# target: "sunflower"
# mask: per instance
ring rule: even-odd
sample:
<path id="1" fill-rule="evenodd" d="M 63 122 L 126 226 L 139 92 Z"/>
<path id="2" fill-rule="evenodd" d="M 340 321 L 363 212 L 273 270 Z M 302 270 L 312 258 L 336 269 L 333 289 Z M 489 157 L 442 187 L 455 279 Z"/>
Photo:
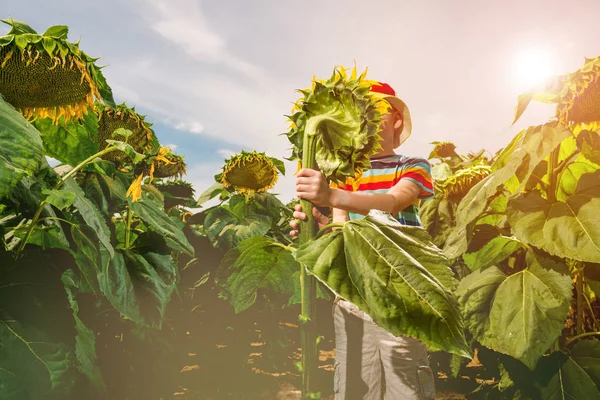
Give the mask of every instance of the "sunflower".
<path id="1" fill-rule="evenodd" d="M 225 188 L 230 188 L 239 193 L 245 193 L 251 195 L 255 193 L 263 192 L 274 187 L 278 179 L 278 169 L 276 165 L 281 163 L 263 153 L 243 151 L 226 160 L 221 174 L 215 178 L 222 183 Z"/>
<path id="2" fill-rule="evenodd" d="M 600 57 L 586 60 L 582 68 L 570 74 L 565 74 L 549 79 L 541 90 L 536 90 L 520 95 L 515 119 L 515 123 L 525 110 L 531 100 L 536 100 L 541 102 L 557 104 L 556 115 L 559 122 L 566 125 L 580 125 L 576 132 L 586 127 L 592 130 L 600 129 Z"/>
<path id="3" fill-rule="evenodd" d="M 143 154 L 150 152 L 157 152 L 160 147 L 159 142 L 154 132 L 151 128 L 151 124 L 145 121 L 144 117 L 136 113 L 134 108 L 129 108 L 124 104 L 119 104 L 112 108 L 100 104 L 96 104 L 96 111 L 99 117 L 98 140 L 99 150 L 106 148 L 108 144 L 105 140 L 110 139 L 126 142 L 133 147 L 136 152 Z M 122 152 L 112 152 L 103 156 L 104 159 L 118 163 L 120 163 L 128 157 Z M 112 134 L 119 128 L 123 128 L 132 132 L 132 135 L 126 138 L 124 136 Z"/>
<path id="4" fill-rule="evenodd" d="M 380 149 L 378 134 L 382 115 L 389 110 L 389 103 L 372 95 L 370 91 L 373 82 L 366 79 L 366 71 L 358 77 L 355 66 L 349 77 L 344 67 L 336 67 L 331 77 L 327 81 L 313 79 L 312 88 L 298 91 L 304 96 L 295 103 L 292 116 L 288 116 L 291 123 L 290 130 L 286 134 L 293 145 L 291 160 L 302 160 L 305 132 L 315 139 L 313 144 L 316 148 L 316 166 L 305 166 L 319 168 L 330 181 L 341 184 L 348 178 L 354 178 L 360 175 L 362 171 L 370 167 L 369 157 Z"/>
<path id="5" fill-rule="evenodd" d="M 68 27 L 64 26 L 53 26 L 41 35 L 24 23 L 10 19 L 1 21 L 11 26 L 11 30 L 4 36 L 0 36 L 0 92 L 6 101 L 15 107 L 29 120 L 49 117 L 55 124 L 62 117 L 66 119 L 76 118 L 80 120 L 97 99 L 102 99 L 106 104 L 114 105 L 111 91 L 95 61 L 80 50 L 78 44 L 67 42 Z"/>
<path id="6" fill-rule="evenodd" d="M 161 159 L 157 159 L 156 164 L 155 162 L 154 176 L 158 178 L 180 177 L 186 173 L 186 165 L 182 156 L 174 154 L 169 150 L 169 151 L 165 153 Z"/>
<path id="7" fill-rule="evenodd" d="M 435 158 L 446 158 L 454 156 L 458 156 L 456 152 L 455 153 L 456 145 L 451 142 L 440 142 L 436 141 L 431 143 L 435 146 L 428 158 L 430 159 Z"/>
<path id="8" fill-rule="evenodd" d="M 178 205 L 185 205 L 191 202 L 194 195 L 194 190 L 191 183 L 181 180 L 168 180 L 159 183 L 155 183 L 155 186 L 164 194 L 165 208 L 168 209 Z"/>
<path id="9" fill-rule="evenodd" d="M 491 167 L 487 165 L 475 165 L 459 170 L 444 181 L 439 183 L 439 188 L 443 193 L 445 199 L 456 198 L 462 198 L 473 187 L 479 182 L 491 174 Z"/>
<path id="10" fill-rule="evenodd" d="M 126 196 L 131 198 L 133 203 L 141 199 L 143 179 L 147 176 L 149 177 L 148 183 L 151 183 L 155 177 L 160 178 L 169 177 L 184 174 L 185 172 L 185 164 L 183 164 L 183 157 L 172 154 L 172 153 L 169 147 L 161 147 L 157 154 L 150 158 L 150 163 L 145 165 L 135 180 L 133 181 L 128 190 Z"/>

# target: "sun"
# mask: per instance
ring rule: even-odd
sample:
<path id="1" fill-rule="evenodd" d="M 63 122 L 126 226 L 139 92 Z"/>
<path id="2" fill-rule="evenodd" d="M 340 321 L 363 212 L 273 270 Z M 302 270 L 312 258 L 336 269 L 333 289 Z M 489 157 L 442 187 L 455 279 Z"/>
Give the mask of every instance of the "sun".
<path id="1" fill-rule="evenodd" d="M 556 73 L 556 60 L 553 52 L 549 49 L 541 47 L 534 47 L 521 50 L 515 58 L 514 65 L 515 78 L 520 87 L 527 88 L 532 88 L 544 82 L 549 77 Z"/>

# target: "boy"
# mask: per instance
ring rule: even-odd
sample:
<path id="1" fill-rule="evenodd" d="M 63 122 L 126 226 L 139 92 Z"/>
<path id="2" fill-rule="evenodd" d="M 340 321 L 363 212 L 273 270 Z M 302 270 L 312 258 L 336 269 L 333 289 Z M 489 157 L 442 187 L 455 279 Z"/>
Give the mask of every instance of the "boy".
<path id="1" fill-rule="evenodd" d="M 410 136 L 412 126 L 409 111 L 404 102 L 395 96 L 395 92 L 388 84 L 377 82 L 371 88 L 372 94 L 388 101 L 392 107 L 383 117 L 379 134 L 382 138 L 380 152 L 371 157 L 371 166 L 354 185 L 350 183 L 337 188 L 331 188 L 321 172 L 309 169 L 302 169 L 297 173 L 296 188 L 297 197 L 311 201 L 316 206 L 333 208 L 333 222 L 341 222 L 362 218 L 373 209 L 391 213 L 402 224 L 420 226 L 417 205 L 420 199 L 431 198 L 434 193 L 428 160 L 397 155 L 394 150 Z M 435 399 L 435 394 L 433 375 L 430 369 L 425 346 L 417 339 L 405 337 L 397 337 L 375 324 L 371 318 L 351 303 L 337 297 L 334 303 L 333 311 L 335 330 L 336 354 L 334 378 L 335 400 L 382 400 L 384 392 L 387 400 Z M 315 206 L 312 211 L 320 227 L 329 224 L 329 218 L 320 213 Z M 294 218 L 306 219 L 299 204 L 295 209 Z M 298 223 L 292 220 L 292 235 L 297 235 Z"/>

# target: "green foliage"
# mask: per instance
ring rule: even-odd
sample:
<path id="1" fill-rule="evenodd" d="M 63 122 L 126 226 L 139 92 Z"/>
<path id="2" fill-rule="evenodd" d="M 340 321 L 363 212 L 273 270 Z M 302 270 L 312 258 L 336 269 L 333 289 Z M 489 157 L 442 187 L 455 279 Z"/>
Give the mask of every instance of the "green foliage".
<path id="1" fill-rule="evenodd" d="M 42 142 L 39 132 L 24 119 L 17 111 L 0 97 L 0 200 L 7 196 L 11 189 L 15 187 L 20 180 L 24 177 L 33 175 L 45 162 L 43 155 Z"/>
<path id="2" fill-rule="evenodd" d="M 422 341 L 432 350 L 443 350 L 469 358 L 469 352 L 463 331 L 463 325 L 456 299 L 452 293 L 456 284 L 446 259 L 438 248 L 432 244 L 426 232 L 420 228 L 401 225 L 389 216 L 370 216 L 365 219 L 346 223 L 342 229 L 301 247 L 297 250 L 297 259 L 337 295 L 350 301 L 366 312 L 380 325 L 394 334 L 416 337 Z"/>
<path id="3" fill-rule="evenodd" d="M 294 259 L 291 253 L 275 242 L 268 238 L 259 235 L 255 235 L 242 242 L 235 248 L 229 251 L 224 257 L 217 275 L 223 278 L 220 284 L 224 291 L 223 295 L 232 303 L 236 313 L 242 312 L 254 304 L 260 290 L 270 290 L 280 294 L 291 294 L 294 290 L 296 277 L 295 273 L 299 271 L 299 265 Z"/>

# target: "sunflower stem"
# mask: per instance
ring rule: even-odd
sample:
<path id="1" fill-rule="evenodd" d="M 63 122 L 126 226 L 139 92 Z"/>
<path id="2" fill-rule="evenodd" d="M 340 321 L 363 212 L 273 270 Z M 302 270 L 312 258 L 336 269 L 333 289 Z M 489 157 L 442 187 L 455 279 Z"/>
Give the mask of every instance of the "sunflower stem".
<path id="1" fill-rule="evenodd" d="M 125 244 L 125 249 L 129 249 L 130 248 L 131 238 L 131 227 L 133 212 L 130 207 L 128 207 L 126 220 L 125 241 L 124 246 Z"/>
<path id="2" fill-rule="evenodd" d="M 89 157 L 85 160 L 80 163 L 76 166 L 70 171 L 62 177 L 52 190 L 56 190 L 60 188 L 64 182 L 96 158 L 106 154 L 113 151 L 118 150 L 118 148 L 114 146 L 109 146 L 103 150 Z M 17 254 L 21 253 L 24 249 L 33 231 L 46 204 L 47 204 L 45 200 L 43 200 L 38 207 L 34 215 L 26 233 L 17 250 L 16 251 Z"/>
<path id="3" fill-rule="evenodd" d="M 313 378 L 316 374 L 318 354 L 316 338 L 316 278 L 308 274 L 306 267 L 301 265 L 300 283 L 301 287 L 301 313 L 300 317 L 302 358 L 301 362 L 302 374 L 302 398 L 306 399 L 311 397 L 313 386 Z M 312 118 L 307 123 L 303 139 L 302 168 L 316 169 L 316 140 L 315 133 L 319 122 Z M 300 222 L 300 245 L 313 241 L 317 232 L 318 227 L 312 212 L 313 204 L 309 201 L 302 199 L 301 205 L 307 217 L 305 221 Z"/>
<path id="4" fill-rule="evenodd" d="M 335 223 L 331 223 L 324 226 L 316 233 L 315 239 L 317 239 L 319 238 L 329 230 L 338 227 L 336 228 L 341 228 L 345 225 L 344 224 L 343 222 L 333 222 Z"/>

